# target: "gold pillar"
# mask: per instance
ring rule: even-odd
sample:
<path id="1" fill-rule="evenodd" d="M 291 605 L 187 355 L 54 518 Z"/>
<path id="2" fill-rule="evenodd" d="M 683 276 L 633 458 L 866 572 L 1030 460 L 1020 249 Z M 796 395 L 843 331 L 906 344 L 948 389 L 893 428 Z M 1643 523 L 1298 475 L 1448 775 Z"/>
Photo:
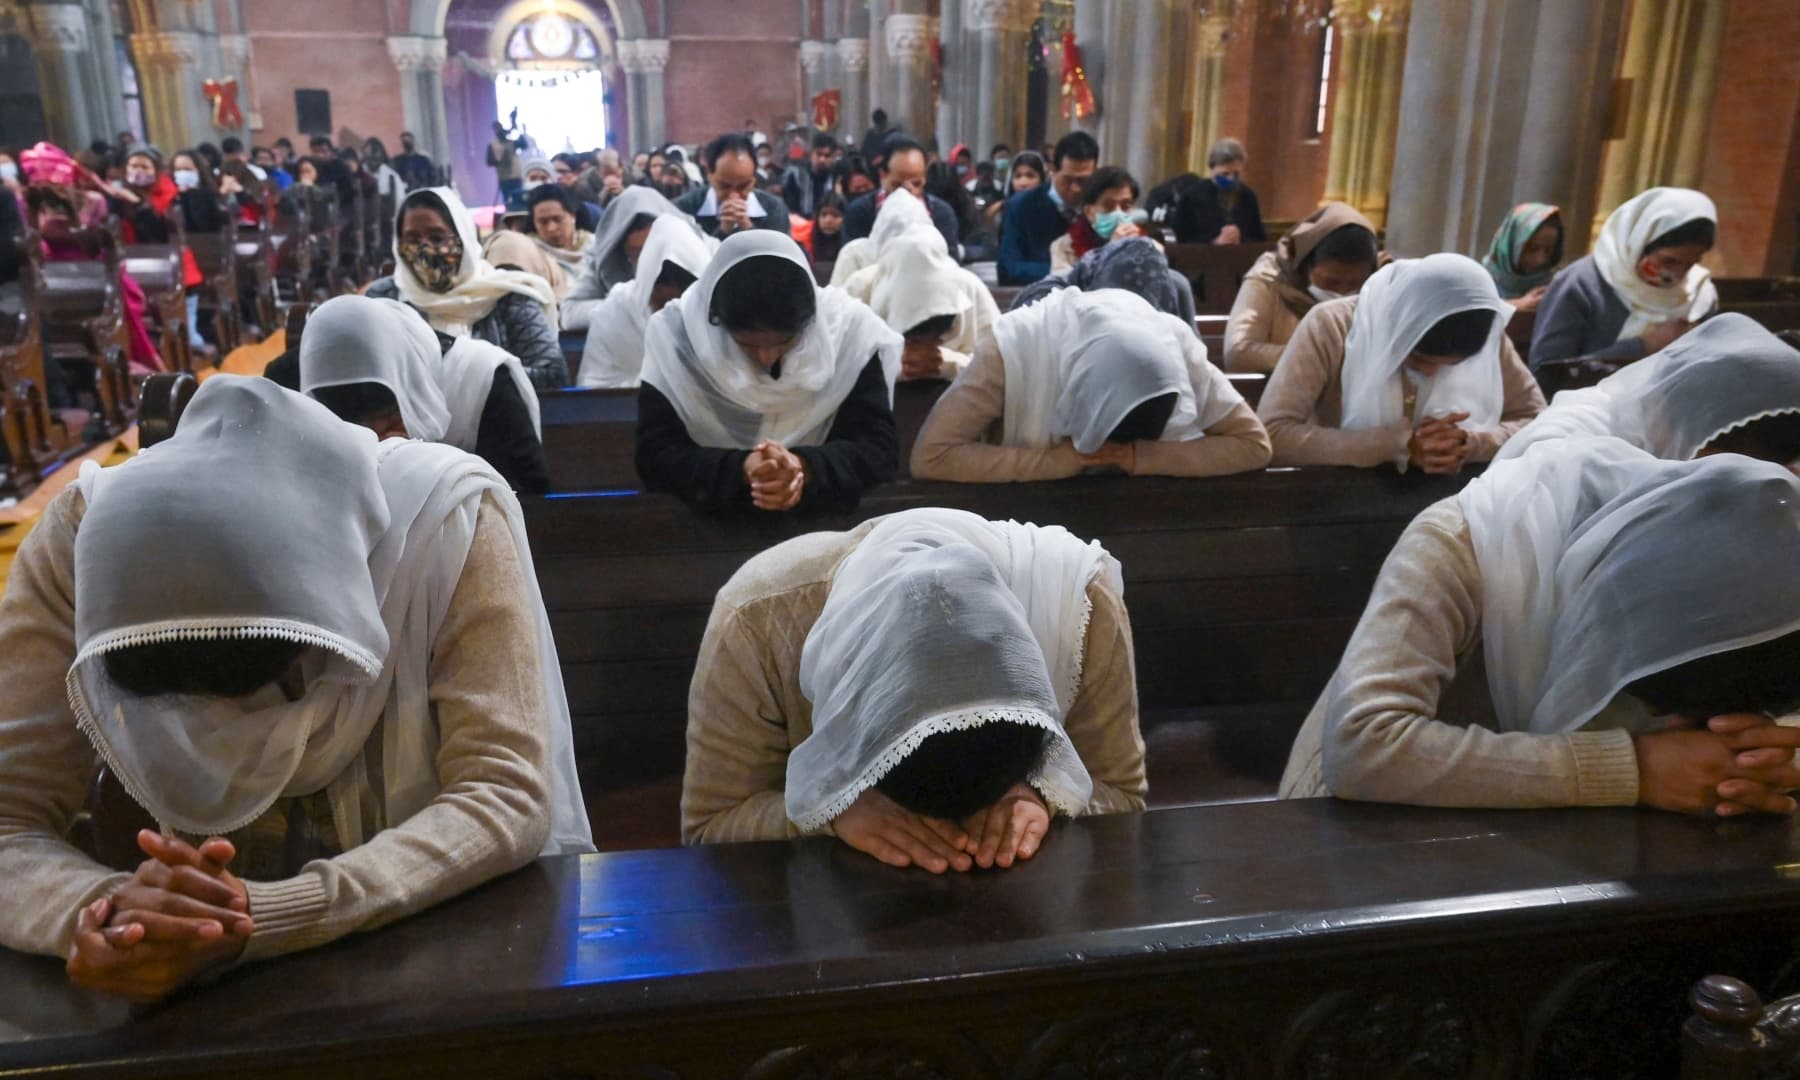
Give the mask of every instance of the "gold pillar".
<path id="1" fill-rule="evenodd" d="M 1700 182 L 1707 132 L 1718 82 L 1721 54 L 1729 6 L 1728 0 L 1634 0 L 1619 78 L 1629 89 L 1629 103 L 1624 137 L 1608 144 L 1602 174 L 1600 200 L 1593 226 L 1595 236 L 1611 210 L 1645 189 L 1658 185 L 1694 187 Z"/>
<path id="2" fill-rule="evenodd" d="M 1334 59 L 1340 70 L 1328 120 L 1331 141 L 1324 201 L 1343 201 L 1357 208 L 1379 228 L 1384 226 L 1395 151 L 1401 84 L 1406 48 L 1407 4 L 1390 1 L 1386 4 L 1362 2 L 1341 2 L 1333 9 Z"/>
<path id="3" fill-rule="evenodd" d="M 1190 123 L 1188 164 L 1191 171 L 1204 175 L 1208 174 L 1207 159 L 1211 146 L 1219 137 L 1226 55 L 1233 18 L 1228 4 L 1225 13 L 1208 14 L 1199 20 L 1199 43 L 1191 51 L 1193 61 L 1190 83 L 1195 89 Z"/>

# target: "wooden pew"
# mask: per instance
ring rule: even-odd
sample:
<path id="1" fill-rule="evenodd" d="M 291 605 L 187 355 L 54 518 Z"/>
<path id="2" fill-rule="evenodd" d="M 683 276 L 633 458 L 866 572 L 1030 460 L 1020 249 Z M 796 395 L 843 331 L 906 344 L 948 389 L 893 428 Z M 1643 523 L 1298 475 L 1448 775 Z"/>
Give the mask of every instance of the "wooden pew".
<path id="1" fill-rule="evenodd" d="M 187 243 L 203 278 L 198 288 L 199 309 L 203 317 L 211 317 L 217 360 L 243 343 L 243 314 L 240 309 L 237 266 L 238 228 L 234 218 L 228 217 L 225 226 L 218 233 L 192 233 L 187 236 Z"/>
<path id="2" fill-rule="evenodd" d="M 1765 1080 L 1772 1077 L 1791 1078 L 1800 1072 L 1800 995 L 1792 995 L 1766 1004 L 1753 987 L 1731 976 L 1711 975 L 1697 983 L 1688 996 L 1693 1013 L 1684 1023 L 1681 1034 L 1681 1080 Z"/>
<path id="3" fill-rule="evenodd" d="M 264 213 L 254 227 L 238 225 L 234 248 L 234 264 L 237 281 L 237 295 L 244 298 L 255 297 L 254 303 L 249 309 L 238 311 L 240 337 L 245 322 L 253 322 L 263 337 L 271 333 L 280 325 L 279 294 L 275 278 L 276 254 L 268 218 Z"/>
<path id="4" fill-rule="evenodd" d="M 160 356 L 172 371 L 193 371 L 195 366 L 187 309 L 181 241 L 167 244 L 134 244 L 125 246 L 123 265 L 145 294 L 147 325 Z M 172 229 L 172 237 L 181 235 Z"/>
<path id="5" fill-rule="evenodd" d="M 44 289 L 40 239 L 29 230 L 18 240 L 17 249 L 28 254 L 21 266 L 19 310 L 0 311 L 0 435 L 8 456 L 0 475 L 0 494 L 21 495 L 35 486 L 75 447 L 61 420 L 49 410 L 47 372 L 41 320 L 41 299 Z"/>
<path id="6" fill-rule="evenodd" d="M 129 348 L 119 281 L 122 257 L 116 233 L 106 229 L 82 229 L 71 234 L 72 241 L 91 252 L 99 261 L 46 261 L 41 268 L 42 341 L 46 365 L 56 364 L 73 379 L 75 393 L 98 414 L 85 435 L 96 439 L 123 431 L 135 415 L 136 391 L 129 369 Z"/>
<path id="7" fill-rule="evenodd" d="M 1729 311 L 1732 305 L 1745 302 L 1800 300 L 1800 277 L 1748 278 L 1726 278 L 1715 277 L 1712 279 L 1722 305 Z"/>
<path id="8" fill-rule="evenodd" d="M 687 690 L 714 594 L 748 558 L 783 540 L 812 531 L 846 529 L 872 517 L 920 506 L 959 507 L 992 519 L 1057 524 L 1105 544 L 1123 565 L 1138 662 L 1138 687 L 1147 725 L 1195 722 L 1232 743 L 1231 731 L 1249 731 L 1251 743 L 1279 756 L 1332 672 L 1391 545 L 1416 512 L 1461 488 L 1462 480 L 1368 470 L 1270 471 L 1208 480 L 1090 478 L 1031 485 L 898 484 L 872 491 L 854 514 L 828 517 L 753 515 L 728 520 L 708 519 L 669 497 L 613 493 L 608 497 L 553 497 L 524 502 L 535 564 L 557 640 L 586 794 L 607 844 L 607 799 L 619 799 L 636 821 L 665 822 L 656 840 L 669 843 L 683 757 Z M 1152 757 L 1152 798 L 1205 799 L 1213 762 L 1160 769 Z M 1273 790 L 1268 762 L 1255 769 L 1262 789 Z"/>
<path id="9" fill-rule="evenodd" d="M 1721 304 L 1721 310 L 1741 313 L 1753 319 L 1772 332 L 1800 329 L 1800 299 L 1778 299 L 1774 300 L 1744 301 Z"/>
<path id="10" fill-rule="evenodd" d="M 1719 823 L 1631 809 L 1457 811 L 1306 800 L 1156 811 L 1058 822 L 1034 860 L 1009 870 L 937 876 L 885 867 L 830 838 L 547 859 L 434 909 L 324 948 L 236 967 L 151 1010 L 70 987 L 61 959 L 0 952 L 0 1072 L 10 1077 L 590 1077 L 602 1080 L 1018 1080 L 1203 1078 L 1656 1077 L 1676 1068 L 1685 988 L 1710 970 L 1769 985 L 1794 956 L 1800 897 L 1791 876 L 1800 842 L 1781 818 Z M 1720 1070 L 1690 1076 L 1734 1080 L 1753 1074 Z"/>
<path id="11" fill-rule="evenodd" d="M 1535 329 L 1536 311 L 1516 311 L 1506 326 L 1506 334 L 1523 361 L 1529 363 L 1531 339 Z"/>
<path id="12" fill-rule="evenodd" d="M 271 196 L 266 205 L 265 217 L 270 223 L 270 242 L 274 257 L 273 270 L 279 307 L 283 309 L 293 304 L 307 304 L 313 300 L 314 264 L 317 258 L 317 243 L 313 235 L 311 220 L 311 201 L 296 194 Z"/>
<path id="13" fill-rule="evenodd" d="M 1228 315 L 1242 280 L 1256 260 L 1264 253 L 1275 248 L 1273 243 L 1229 245 L 1189 244 L 1172 244 L 1167 246 L 1166 251 L 1170 267 L 1191 279 L 1198 313 L 1212 315 Z"/>

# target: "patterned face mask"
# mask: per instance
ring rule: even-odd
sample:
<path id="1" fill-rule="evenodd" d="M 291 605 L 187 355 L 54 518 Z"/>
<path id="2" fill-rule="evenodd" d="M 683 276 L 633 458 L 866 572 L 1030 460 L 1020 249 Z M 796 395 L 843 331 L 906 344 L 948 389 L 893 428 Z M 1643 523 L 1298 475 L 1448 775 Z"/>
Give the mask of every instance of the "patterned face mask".
<path id="1" fill-rule="evenodd" d="M 399 255 L 412 273 L 426 289 L 438 293 L 447 293 L 454 287 L 463 256 L 463 249 L 459 240 L 450 239 L 436 244 L 419 241 L 402 241 L 399 247 Z"/>

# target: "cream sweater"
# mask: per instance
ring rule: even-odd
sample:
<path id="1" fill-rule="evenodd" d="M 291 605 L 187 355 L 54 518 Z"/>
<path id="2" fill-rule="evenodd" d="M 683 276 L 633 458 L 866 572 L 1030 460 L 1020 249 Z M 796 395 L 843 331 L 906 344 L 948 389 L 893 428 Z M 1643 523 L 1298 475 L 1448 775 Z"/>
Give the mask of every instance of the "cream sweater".
<path id="1" fill-rule="evenodd" d="M 914 478 L 974 483 L 1019 482 L 1061 479 L 1078 475 L 1084 466 L 1068 439 L 1048 448 L 1000 446 L 1006 392 L 1005 365 L 996 340 L 991 336 L 980 345 L 963 374 L 938 398 L 915 443 L 909 470 Z M 1136 441 L 1136 474 L 1199 477 L 1231 474 L 1263 468 L 1270 460 L 1270 438 L 1248 404 L 1240 404 L 1210 428 L 1204 437 L 1186 441 Z M 1209 373 L 1190 372 L 1196 383 Z"/>
<path id="2" fill-rule="evenodd" d="M 1340 430 L 1342 407 L 1341 375 L 1346 341 L 1359 298 L 1351 297 L 1317 304 L 1300 322 L 1266 385 L 1258 411 L 1272 441 L 1274 466 L 1330 465 L 1371 467 L 1389 463 L 1404 467 L 1409 459 L 1410 422 L 1386 429 Z M 1505 440 L 1545 408 L 1545 401 L 1534 377 L 1511 343 L 1502 336 L 1501 359 L 1504 399 L 1500 423 L 1491 427 L 1470 427 L 1470 462 L 1489 462 Z"/>
<path id="3" fill-rule="evenodd" d="M 1628 709 L 1611 710 L 1579 732 L 1553 735 L 1495 731 L 1481 657 L 1481 574 L 1458 500 L 1452 496 L 1427 509 L 1412 522 L 1384 563 L 1369 602 L 1331 682 L 1305 722 L 1293 748 L 1279 792 L 1285 798 L 1331 795 L 1356 800 L 1436 806 L 1509 808 L 1636 804 L 1638 780 L 1635 751 L 1629 729 L 1613 726 Z"/>
<path id="4" fill-rule="evenodd" d="M 800 835 L 784 809 L 787 754 L 811 733 L 811 705 L 799 688 L 800 657 L 805 638 L 824 607 L 833 573 L 874 525 L 872 520 L 849 532 L 811 534 L 779 545 L 749 560 L 718 594 L 705 634 L 690 692 L 686 764 L 681 805 L 684 844 L 782 839 Z M 1129 624 L 1121 598 L 1096 583 L 1088 589 L 1093 608 L 1087 633 L 1082 684 L 1064 727 L 1094 782 L 1089 814 L 1144 809 L 1147 789 L 1144 743 L 1140 733 Z"/>
<path id="5" fill-rule="evenodd" d="M 430 693 L 439 728 L 440 795 L 412 818 L 383 829 L 357 849 L 289 868 L 290 877 L 246 882 L 255 930 L 242 955 L 246 961 L 311 947 L 418 912 L 532 860 L 545 844 L 549 826 L 548 754 L 536 634 L 537 621 L 504 518 L 484 500 L 469 554 L 429 662 Z M 65 696 L 64 677 L 74 658 L 74 544 L 86 504 L 74 486 L 54 499 L 18 554 L 0 608 L 0 754 L 0 880 L 10 882 L 0 916 L 0 945 L 24 951 L 66 957 L 78 909 L 129 879 L 93 861 L 65 840 L 98 765 L 97 753 L 76 725 Z M 271 832 L 254 824 L 232 838 L 252 845 Z M 240 863 L 269 864 L 268 853 L 240 848 Z M 364 761 L 379 757 L 380 726 L 370 737 Z M 285 814 L 292 800 L 282 799 L 269 814 Z"/>
<path id="6" fill-rule="evenodd" d="M 1241 282 L 1228 319 L 1224 342 L 1224 370 L 1235 373 L 1270 373 L 1274 371 L 1287 344 L 1291 339 L 1301 319 L 1283 300 L 1275 284 L 1264 276 L 1276 267 L 1276 253 L 1271 251 L 1260 256 L 1250 275 Z"/>

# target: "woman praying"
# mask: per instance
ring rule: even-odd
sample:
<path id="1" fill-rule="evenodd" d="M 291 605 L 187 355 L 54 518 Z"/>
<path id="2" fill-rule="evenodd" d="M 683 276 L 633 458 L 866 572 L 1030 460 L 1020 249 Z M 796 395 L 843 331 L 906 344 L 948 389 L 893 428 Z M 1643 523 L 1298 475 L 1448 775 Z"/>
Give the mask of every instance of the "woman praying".
<path id="1" fill-rule="evenodd" d="M 1088 253 L 1067 272 L 1049 276 L 1020 289 L 1010 308 L 1015 311 L 1028 307 L 1064 289 L 1091 291 L 1103 289 L 1121 289 L 1138 295 L 1162 313 L 1176 317 L 1197 332 L 1195 304 L 1191 284 L 1185 276 L 1171 269 L 1162 247 L 1148 237 L 1136 236 L 1117 240 Z"/>
<path id="2" fill-rule="evenodd" d="M 890 865 L 938 872 L 1011 865 L 1036 853 L 1052 817 L 1140 810 L 1147 790 L 1129 627 L 1117 563 L 1098 544 L 1081 541 L 1061 528 L 989 522 L 960 510 L 920 509 L 879 518 L 844 533 L 819 533 L 780 544 L 749 561 L 717 595 L 691 687 L 682 811 L 682 839 L 689 844 L 776 839 L 824 832 Z"/>
<path id="3" fill-rule="evenodd" d="M 908 189 L 900 187 L 888 193 L 879 210 L 869 235 L 849 242 L 842 247 L 834 264 L 830 284 L 842 289 L 854 275 L 879 262 L 883 253 L 892 241 L 915 228 L 924 227 L 936 228 L 926 204 Z"/>
<path id="4" fill-rule="evenodd" d="M 300 389 L 345 421 L 371 428 L 382 438 L 393 436 L 448 444 L 482 457 L 518 492 L 540 495 L 549 489 L 548 466 L 543 452 L 537 396 L 517 359 L 494 346 L 471 338 L 441 340 L 417 313 L 399 302 L 348 295 L 326 301 L 308 319 L 299 352 Z"/>
<path id="5" fill-rule="evenodd" d="M 633 281 L 638 257 L 648 240 L 651 227 L 661 217 L 673 217 L 689 226 L 697 237 L 705 238 L 697 223 L 655 189 L 634 184 L 624 189 L 608 206 L 586 251 L 584 262 L 574 287 L 563 302 L 562 327 L 567 330 L 585 329 L 590 326 L 599 302 L 612 290 Z"/>
<path id="6" fill-rule="evenodd" d="M 1096 170 L 1086 183 L 1079 208 L 1067 232 L 1052 243 L 1050 249 L 1052 276 L 1067 273 L 1086 255 L 1102 248 L 1111 242 L 1145 235 L 1133 216 L 1140 193 L 1139 184 L 1129 172 L 1116 166 L 1108 166 Z"/>
<path id="7" fill-rule="evenodd" d="M 1419 259 L 1394 261 L 1371 276 L 1358 296 L 1317 303 L 1302 320 L 1268 382 L 1258 412 L 1274 444 L 1274 465 L 1411 466 L 1429 473 L 1455 474 L 1467 463 L 1489 461 L 1506 439 L 1544 408 L 1543 394 L 1503 332 L 1512 308 L 1499 298 L 1491 277 L 1479 264 L 1461 255 L 1442 253 Z"/>
<path id="8" fill-rule="evenodd" d="M 900 378 L 954 380 L 967 365 L 969 356 L 991 332 L 1000 314 L 991 292 L 976 275 L 957 264 L 950 256 L 943 237 L 935 228 L 920 224 L 887 241 L 876 263 L 852 275 L 843 285 L 846 294 L 865 303 L 906 341 Z"/>
<path id="9" fill-rule="evenodd" d="M 580 228 L 577 221 L 580 205 L 569 189 L 559 184 L 548 184 L 532 189 L 526 199 L 527 227 L 523 232 L 507 229 L 496 230 L 485 243 L 483 257 L 496 266 L 520 270 L 542 277 L 551 288 L 559 303 L 572 292 L 586 259 L 586 249 L 595 235 Z"/>
<path id="10" fill-rule="evenodd" d="M 1356 294 L 1378 267 L 1379 253 L 1374 227 L 1364 216 L 1345 203 L 1328 203 L 1298 224 L 1279 241 L 1275 250 L 1260 255 L 1241 283 L 1227 323 L 1224 346 L 1224 367 L 1228 372 L 1272 373 L 1303 317 L 1318 303 Z"/>
<path id="11" fill-rule="evenodd" d="M 853 509 L 866 488 L 891 480 L 898 471 L 898 445 L 892 412 L 892 391 L 900 369 L 903 340 L 866 307 L 837 289 L 816 287 L 804 253 L 789 237 L 770 230 L 745 230 L 722 243 L 697 284 L 650 320 L 639 396 L 636 466 L 647 490 L 668 492 L 713 512 Z"/>
<path id="12" fill-rule="evenodd" d="M 1663 463 L 1615 439 L 1591 438 L 1537 446 L 1517 459 L 1497 463 L 1460 493 L 1427 509 L 1410 525 L 1387 560 L 1336 673 L 1299 733 L 1281 786 L 1283 797 L 1318 796 L 1419 805 L 1505 808 L 1634 805 L 1721 817 L 1755 811 L 1792 813 L 1800 775 L 1792 760 L 1800 732 L 1772 721 L 1800 704 L 1800 577 L 1793 568 L 1800 541 L 1800 480 L 1778 466 L 1734 455 Z"/>
<path id="13" fill-rule="evenodd" d="M 495 268 L 482 256 L 472 215 L 451 188 L 432 188 L 410 194 L 399 207 L 394 244 L 395 268 L 392 275 L 375 280 L 364 293 L 371 298 L 401 300 L 422 312 L 433 329 L 455 338 L 473 337 L 499 347 L 519 360 L 536 389 L 555 389 L 568 385 L 569 376 L 556 331 L 554 294 L 547 281 L 530 273 Z"/>
<path id="14" fill-rule="evenodd" d="M 1143 475 L 1212 476 L 1263 468 L 1271 455 L 1268 434 L 1224 374 L 1207 360 L 1205 347 L 1189 325 L 1160 312 L 1136 294 L 1115 289 L 1085 292 L 1069 289 L 1001 317 L 990 340 L 979 347 L 967 370 L 938 400 L 917 439 L 910 466 L 914 477 L 978 483 L 1061 479 L 1090 471 Z"/>
<path id="15" fill-rule="evenodd" d="M 1562 259 L 1564 244 L 1564 227 L 1560 209 L 1552 205 L 1527 202 L 1514 207 L 1496 231 L 1482 265 L 1493 275 L 1500 297 L 1511 302 L 1517 311 L 1537 311 Z"/>
<path id="16" fill-rule="evenodd" d="M 1709 272 L 1699 261 L 1715 243 L 1717 212 L 1712 200 L 1698 191 L 1679 188 L 1651 188 L 1616 208 L 1602 226 L 1592 254 L 1576 260 L 1554 277 L 1540 305 L 1530 348 L 1530 365 L 1552 389 L 1590 385 L 1628 363 L 1660 351 L 1719 306 Z"/>
<path id="17" fill-rule="evenodd" d="M 76 984 L 142 1001 L 158 999 L 207 971 L 321 945 L 408 916 L 545 855 L 593 850 L 574 765 L 566 699 L 518 505 L 499 477 L 477 458 L 430 442 L 386 442 L 267 380 L 218 374 L 201 386 L 170 440 L 115 468 L 90 467 L 51 503 L 20 549 L 0 604 L 0 649 L 8 690 L 0 711 L 0 871 L 12 884 L 0 922 L 0 945 L 62 958 Z M 104 767 L 162 830 L 138 834 L 145 861 L 122 873 L 95 862 L 67 839 L 97 767 Z"/>
<path id="18" fill-rule="evenodd" d="M 577 384 L 585 388 L 634 388 L 639 386 L 644 359 L 647 326 L 652 316 L 683 295 L 704 272 L 712 253 L 708 241 L 678 217 L 656 218 L 638 261 L 634 281 L 614 289 L 601 301 L 586 338 Z"/>

